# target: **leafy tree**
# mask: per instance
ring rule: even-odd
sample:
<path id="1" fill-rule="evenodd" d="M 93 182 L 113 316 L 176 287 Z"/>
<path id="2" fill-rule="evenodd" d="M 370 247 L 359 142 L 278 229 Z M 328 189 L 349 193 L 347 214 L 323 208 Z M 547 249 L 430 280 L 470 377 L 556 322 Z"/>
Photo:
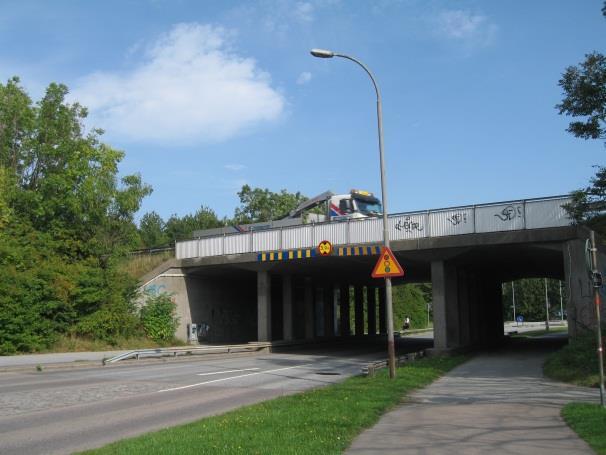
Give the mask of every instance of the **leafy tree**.
<path id="1" fill-rule="evenodd" d="M 202 206 L 192 215 L 188 214 L 180 218 L 176 215 L 172 215 L 166 222 L 164 231 L 167 238 L 173 241 L 192 237 L 191 236 L 193 231 L 219 227 L 224 225 L 224 222 L 220 221 L 214 211 L 210 207 Z"/>
<path id="2" fill-rule="evenodd" d="M 165 245 L 169 243 L 169 237 L 165 231 L 166 224 L 160 215 L 154 211 L 147 213 L 141 218 L 139 225 L 139 233 L 143 246 L 150 248 L 152 247 Z"/>
<path id="3" fill-rule="evenodd" d="M 575 136 L 585 139 L 606 139 L 606 56 L 597 52 L 593 52 L 585 56 L 585 60 L 578 65 L 568 67 L 558 83 L 563 90 L 564 100 L 556 106 L 558 113 L 580 119 L 571 121 L 567 130 Z M 590 180 L 590 186 L 572 193 L 572 202 L 566 207 L 575 222 L 587 224 L 600 232 L 606 232 L 606 218 L 603 214 L 606 207 L 606 168 L 599 166 L 596 175 Z M 603 3 L 602 13 L 606 18 L 606 2 Z"/>
<path id="4" fill-rule="evenodd" d="M 235 210 L 234 221 L 237 223 L 253 223 L 280 219 L 285 216 L 307 198 L 299 192 L 294 193 L 290 193 L 283 189 L 278 193 L 270 191 L 269 189 L 256 188 L 252 188 L 248 185 L 244 185 L 238 194 L 240 200 L 241 206 Z"/>
<path id="5" fill-rule="evenodd" d="M 534 279 L 522 279 L 514 282 L 515 290 L 515 297 L 516 315 L 523 315 L 525 321 L 544 321 L 546 316 L 545 295 L 545 280 L 542 278 Z M 560 318 L 560 280 L 547 279 L 547 296 L 550 307 L 549 313 L 551 318 Z M 514 320 L 513 313 L 513 301 L 512 282 L 503 283 L 503 303 L 504 319 L 510 321 Z M 563 299 L 563 306 L 566 307 L 566 297 L 567 293 L 564 289 L 562 293 Z"/>
<path id="6" fill-rule="evenodd" d="M 48 345 L 61 333 L 74 332 L 91 336 L 113 336 L 133 332 L 133 321 L 137 321 L 132 303 L 134 283 L 116 271 L 116 256 L 136 245 L 138 237 L 133 218 L 142 200 L 152 189 L 137 175 L 128 175 L 118 180 L 118 164 L 125 154 L 100 142 L 101 130 L 84 133 L 82 123 L 88 114 L 78 103 L 66 104 L 67 86 L 51 83 L 41 100 L 34 104 L 19 84 L 19 78 L 12 78 L 4 85 L 0 83 L 0 228 L 0 351 L 7 352 L 36 350 Z"/>
<path id="7" fill-rule="evenodd" d="M 585 56 L 585 60 L 577 66 L 569 66 L 558 83 L 564 91 L 565 97 L 561 104 L 557 105 L 559 113 L 575 117 L 583 117 L 585 120 L 576 120 L 571 122 L 567 130 L 576 136 L 585 139 L 606 139 L 606 56 L 599 53 L 593 52 Z"/>
<path id="8" fill-rule="evenodd" d="M 411 321 L 411 328 L 425 328 L 427 325 L 427 313 L 428 307 L 427 292 L 428 286 L 425 284 L 405 284 L 392 287 L 393 295 L 393 304 L 394 330 L 401 330 L 405 317 L 409 317 Z M 431 289 L 429 285 L 429 295 L 431 295 Z"/>

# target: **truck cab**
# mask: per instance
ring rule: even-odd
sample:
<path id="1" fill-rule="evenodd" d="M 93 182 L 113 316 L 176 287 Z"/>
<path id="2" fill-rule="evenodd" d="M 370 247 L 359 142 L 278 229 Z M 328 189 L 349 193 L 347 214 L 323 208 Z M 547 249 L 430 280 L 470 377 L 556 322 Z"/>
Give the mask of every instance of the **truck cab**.
<path id="1" fill-rule="evenodd" d="M 332 221 L 373 217 L 377 217 L 382 215 L 382 208 L 380 200 L 375 197 L 372 193 L 362 190 L 351 190 L 349 194 L 332 195 L 328 201 L 328 218 Z"/>

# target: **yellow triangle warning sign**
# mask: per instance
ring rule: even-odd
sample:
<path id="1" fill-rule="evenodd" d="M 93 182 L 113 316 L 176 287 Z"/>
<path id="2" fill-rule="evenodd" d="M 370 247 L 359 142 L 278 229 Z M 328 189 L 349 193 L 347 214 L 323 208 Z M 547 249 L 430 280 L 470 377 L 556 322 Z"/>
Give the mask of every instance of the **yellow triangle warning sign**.
<path id="1" fill-rule="evenodd" d="M 372 278 L 381 278 L 403 276 L 404 274 L 404 270 L 398 262 L 390 248 L 386 247 L 382 247 L 381 253 L 379 258 L 372 272 Z"/>

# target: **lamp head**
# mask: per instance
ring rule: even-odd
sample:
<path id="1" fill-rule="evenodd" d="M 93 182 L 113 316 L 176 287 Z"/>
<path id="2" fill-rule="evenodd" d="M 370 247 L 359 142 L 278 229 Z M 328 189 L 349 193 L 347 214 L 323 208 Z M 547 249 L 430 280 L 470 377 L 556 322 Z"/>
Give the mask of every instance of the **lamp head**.
<path id="1" fill-rule="evenodd" d="M 322 58 L 331 58 L 335 56 L 335 54 L 333 51 L 321 49 L 313 49 L 309 52 L 315 57 Z"/>

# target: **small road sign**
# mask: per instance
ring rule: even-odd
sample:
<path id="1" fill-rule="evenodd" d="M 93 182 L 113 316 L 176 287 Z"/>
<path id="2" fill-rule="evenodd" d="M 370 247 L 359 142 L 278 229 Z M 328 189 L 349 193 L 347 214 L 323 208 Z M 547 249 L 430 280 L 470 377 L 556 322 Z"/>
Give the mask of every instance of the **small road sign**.
<path id="1" fill-rule="evenodd" d="M 517 315 L 516 318 L 516 322 L 521 323 L 524 321 L 524 317 L 521 315 Z"/>
<path id="2" fill-rule="evenodd" d="M 381 278 L 402 276 L 404 275 L 404 271 L 403 267 L 399 264 L 392 251 L 388 247 L 383 247 L 379 258 L 371 274 L 373 278 Z"/>
<path id="3" fill-rule="evenodd" d="M 321 256 L 327 256 L 333 253 L 333 247 L 332 245 L 329 241 L 325 240 L 321 242 L 320 242 L 318 246 L 318 251 Z"/>

